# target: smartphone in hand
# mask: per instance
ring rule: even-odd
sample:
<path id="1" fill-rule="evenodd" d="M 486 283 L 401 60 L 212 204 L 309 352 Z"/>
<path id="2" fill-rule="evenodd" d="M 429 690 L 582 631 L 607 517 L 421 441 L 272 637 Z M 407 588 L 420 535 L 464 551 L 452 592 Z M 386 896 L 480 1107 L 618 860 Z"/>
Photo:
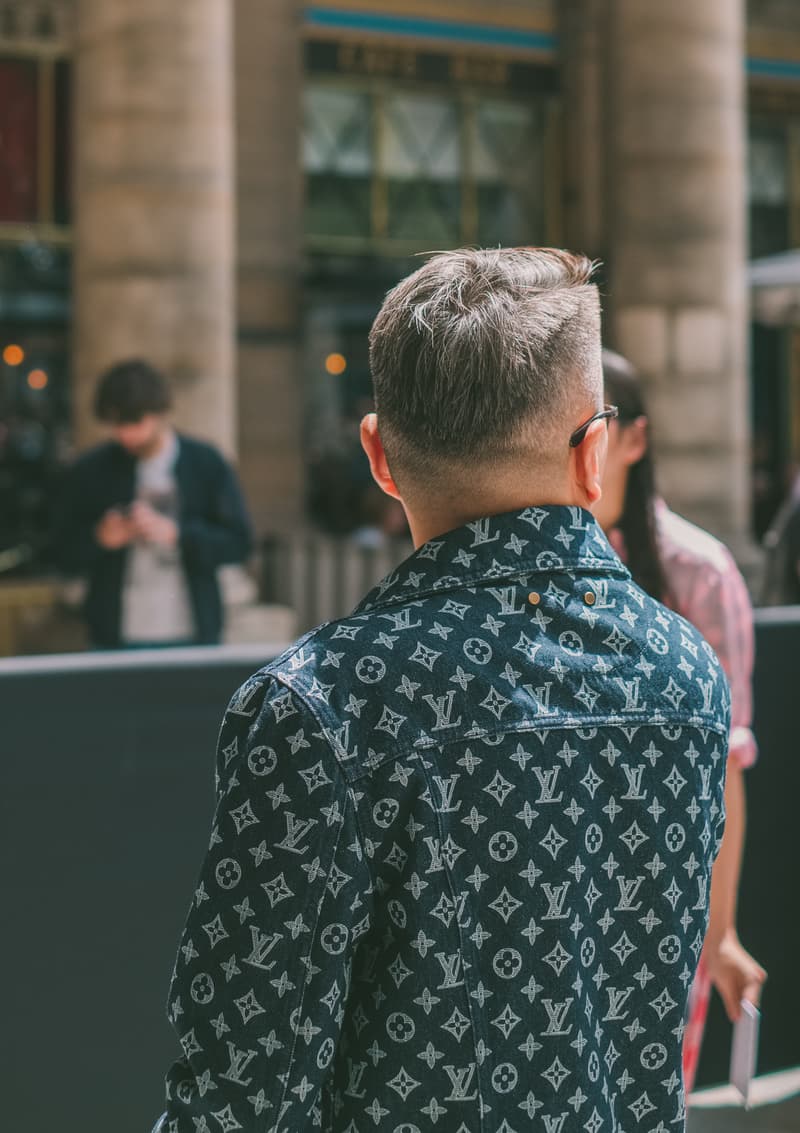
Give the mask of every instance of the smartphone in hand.
<path id="1" fill-rule="evenodd" d="M 730 1074 L 730 1082 L 741 1096 L 745 1109 L 749 1105 L 751 1084 L 756 1071 L 759 1031 L 761 1012 L 748 1001 L 742 999 L 740 1018 L 734 1026 L 731 1055 Z"/>

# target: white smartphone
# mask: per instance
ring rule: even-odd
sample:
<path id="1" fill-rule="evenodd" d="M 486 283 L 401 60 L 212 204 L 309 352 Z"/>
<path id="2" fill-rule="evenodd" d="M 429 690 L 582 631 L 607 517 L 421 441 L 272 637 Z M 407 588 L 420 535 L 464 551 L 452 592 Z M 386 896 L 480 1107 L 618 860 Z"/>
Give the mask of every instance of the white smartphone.
<path id="1" fill-rule="evenodd" d="M 760 1017 L 760 1011 L 748 1001 L 742 999 L 740 1018 L 734 1026 L 731 1055 L 730 1072 L 730 1082 L 741 1096 L 745 1108 L 747 1108 L 750 1100 L 750 1087 L 756 1071 Z"/>

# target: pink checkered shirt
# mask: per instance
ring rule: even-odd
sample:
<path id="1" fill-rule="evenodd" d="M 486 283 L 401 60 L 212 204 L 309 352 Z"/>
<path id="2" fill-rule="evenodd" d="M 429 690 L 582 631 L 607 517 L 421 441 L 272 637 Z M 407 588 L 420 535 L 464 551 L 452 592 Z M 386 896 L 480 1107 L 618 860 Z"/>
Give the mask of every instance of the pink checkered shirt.
<path id="1" fill-rule="evenodd" d="M 665 574 L 670 593 L 669 605 L 698 629 L 715 650 L 728 677 L 731 690 L 732 714 L 729 754 L 743 770 L 752 766 L 757 756 L 757 746 L 751 729 L 752 713 L 752 676 L 754 656 L 754 636 L 752 607 L 745 583 L 729 550 L 711 535 L 671 511 L 662 500 L 656 504 L 657 531 Z"/>

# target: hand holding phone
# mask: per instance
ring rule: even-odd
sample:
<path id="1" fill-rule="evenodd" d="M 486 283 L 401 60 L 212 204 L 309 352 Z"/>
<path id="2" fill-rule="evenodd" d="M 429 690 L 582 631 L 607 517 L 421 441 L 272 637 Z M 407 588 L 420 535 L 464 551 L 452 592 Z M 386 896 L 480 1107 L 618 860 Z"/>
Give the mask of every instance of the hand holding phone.
<path id="1" fill-rule="evenodd" d="M 112 508 L 104 514 L 95 529 L 95 537 L 100 546 L 107 550 L 118 550 L 128 545 L 134 537 L 134 531 L 128 516 L 122 508 Z"/>
<path id="2" fill-rule="evenodd" d="M 160 513 L 148 502 L 141 500 L 136 500 L 132 506 L 130 512 L 130 521 L 136 536 L 145 542 L 168 548 L 173 548 L 177 545 L 179 533 L 177 523 L 167 515 Z"/>
<path id="3" fill-rule="evenodd" d="M 741 1096 L 745 1108 L 749 1107 L 750 1087 L 756 1071 L 759 1030 L 761 1013 L 751 1002 L 742 999 L 740 1017 L 734 1026 L 731 1055 L 730 1074 L 730 1082 Z"/>

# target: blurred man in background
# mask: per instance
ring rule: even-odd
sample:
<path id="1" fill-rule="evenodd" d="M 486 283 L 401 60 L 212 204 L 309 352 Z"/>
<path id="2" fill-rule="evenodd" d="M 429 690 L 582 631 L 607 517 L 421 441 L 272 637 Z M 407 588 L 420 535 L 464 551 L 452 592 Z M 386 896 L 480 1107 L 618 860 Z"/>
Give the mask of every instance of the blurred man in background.
<path id="1" fill-rule="evenodd" d="M 92 646 L 104 648 L 216 643 L 220 638 L 224 613 L 216 571 L 223 564 L 243 562 L 252 543 L 249 519 L 236 475 L 220 453 L 209 444 L 178 434 L 170 423 L 171 395 L 165 376 L 144 361 L 132 360 L 116 364 L 99 379 L 93 408 L 98 419 L 108 425 L 112 439 L 82 455 L 68 473 L 57 521 L 56 558 L 64 574 L 85 576 L 88 587 L 85 608 Z"/>

